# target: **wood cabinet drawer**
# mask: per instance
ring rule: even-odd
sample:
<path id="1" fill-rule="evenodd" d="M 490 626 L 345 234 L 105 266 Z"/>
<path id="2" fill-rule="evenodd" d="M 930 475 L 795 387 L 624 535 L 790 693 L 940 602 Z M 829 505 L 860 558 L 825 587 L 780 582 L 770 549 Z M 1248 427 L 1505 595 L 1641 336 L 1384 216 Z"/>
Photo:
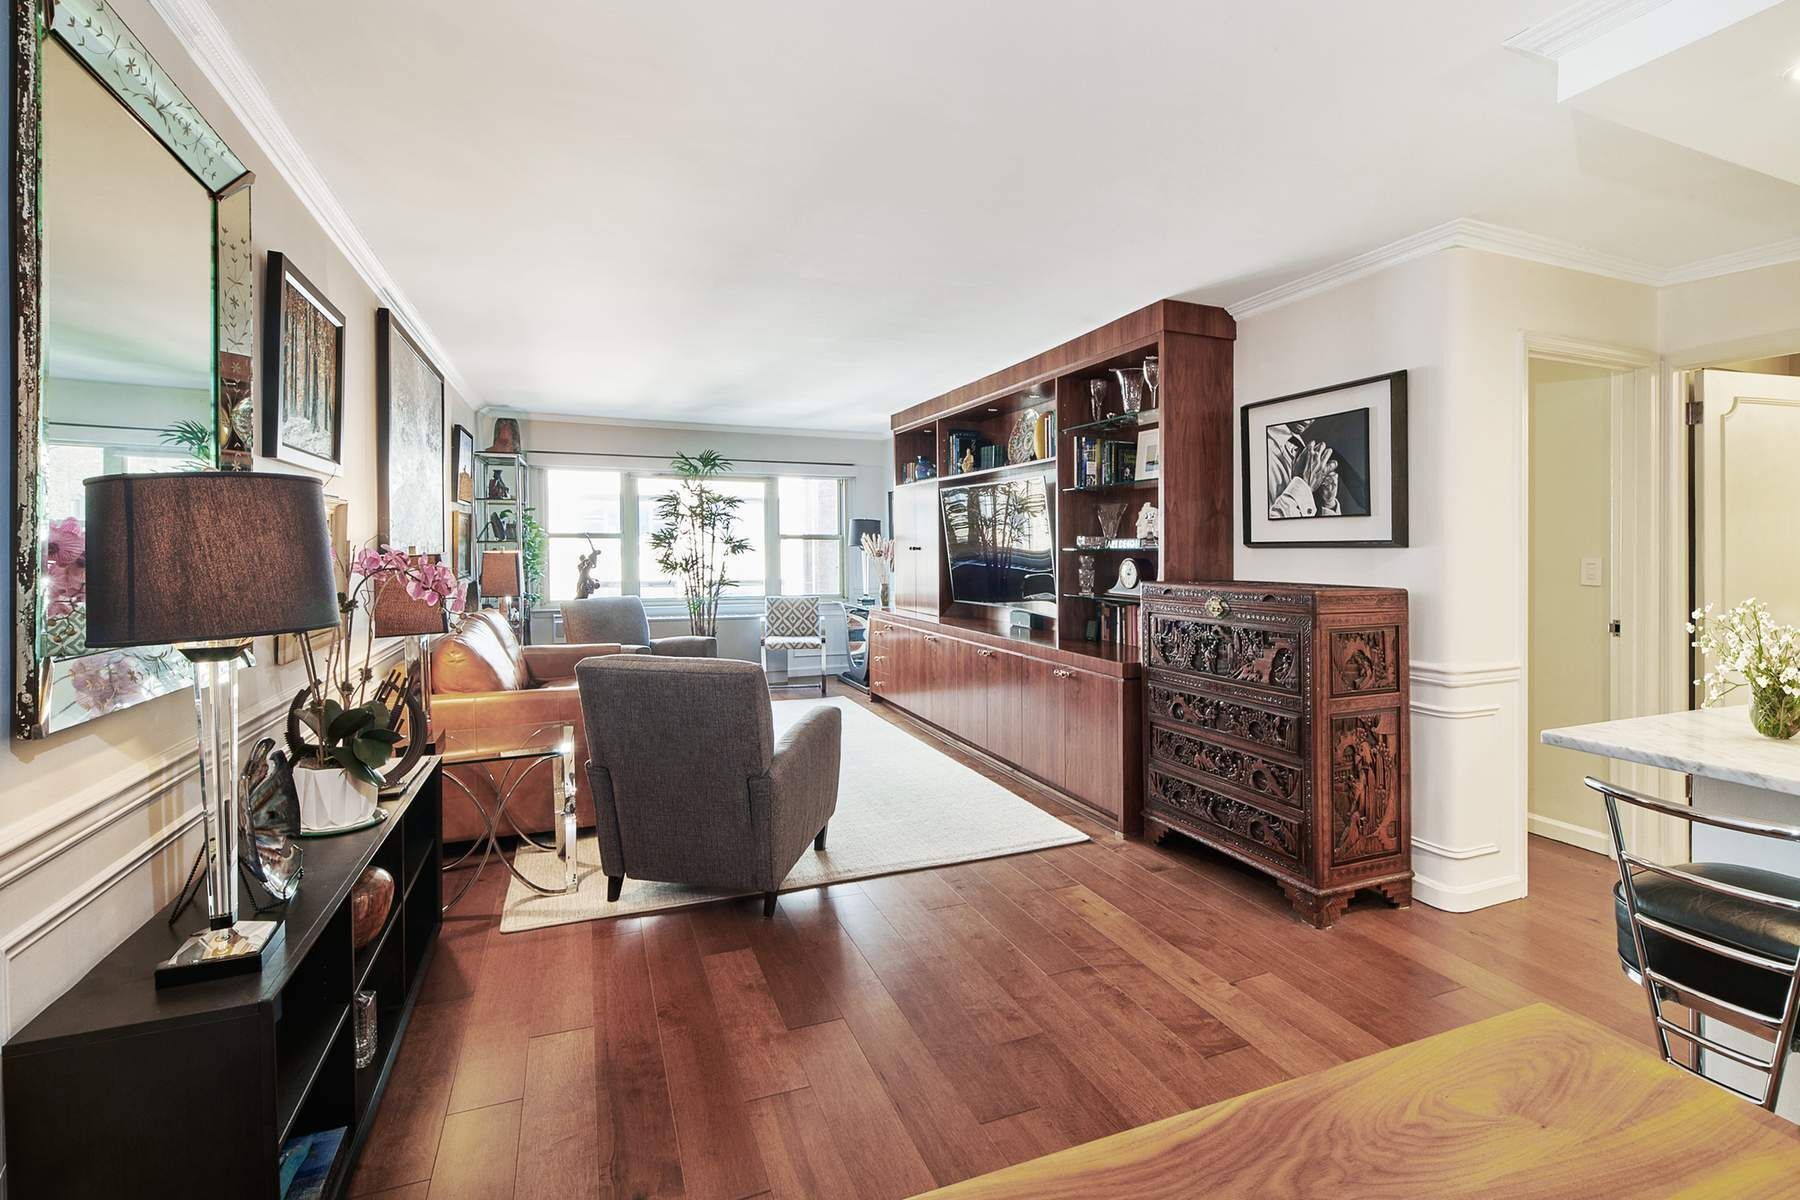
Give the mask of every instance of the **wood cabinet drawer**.
<path id="1" fill-rule="evenodd" d="M 1174 681 L 1152 678 L 1147 687 L 1148 718 L 1153 721 L 1170 722 L 1253 745 L 1261 751 L 1299 760 L 1304 743 L 1304 719 L 1302 715 L 1258 705 L 1253 702 L 1227 699 Z"/>
<path id="2" fill-rule="evenodd" d="M 1166 814 L 1182 825 L 1199 824 L 1253 856 L 1291 871 L 1299 871 L 1307 859 L 1306 822 L 1177 775 L 1153 762 L 1148 768 L 1145 810 L 1148 815 Z"/>
<path id="3" fill-rule="evenodd" d="M 1153 611 L 1147 616 L 1148 628 L 1144 646 L 1145 667 L 1202 676 L 1264 691 L 1286 698 L 1299 699 L 1309 638 L 1308 629 L 1206 619 Z"/>
<path id="4" fill-rule="evenodd" d="M 1236 791 L 1301 812 L 1309 811 L 1311 798 L 1305 773 L 1297 765 L 1275 761 L 1252 752 L 1160 724 L 1152 724 L 1149 751 L 1153 763 L 1165 763 L 1228 785 L 1228 790 Z"/>

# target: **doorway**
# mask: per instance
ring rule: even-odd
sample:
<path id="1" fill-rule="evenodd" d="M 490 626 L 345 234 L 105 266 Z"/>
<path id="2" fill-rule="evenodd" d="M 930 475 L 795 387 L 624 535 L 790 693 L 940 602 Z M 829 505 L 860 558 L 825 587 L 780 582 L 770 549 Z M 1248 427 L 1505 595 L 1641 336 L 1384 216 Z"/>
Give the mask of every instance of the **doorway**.
<path id="1" fill-rule="evenodd" d="M 1614 697 L 1615 653 L 1619 641 L 1618 524 L 1615 500 L 1615 412 L 1629 372 L 1610 366 L 1533 356 L 1529 361 L 1528 394 L 1527 720 L 1532 735 L 1527 754 L 1529 831 L 1600 853 L 1608 851 L 1603 803 L 1583 782 L 1584 776 L 1608 777 L 1609 761 L 1541 744 L 1542 729 L 1604 721 L 1618 715 Z"/>

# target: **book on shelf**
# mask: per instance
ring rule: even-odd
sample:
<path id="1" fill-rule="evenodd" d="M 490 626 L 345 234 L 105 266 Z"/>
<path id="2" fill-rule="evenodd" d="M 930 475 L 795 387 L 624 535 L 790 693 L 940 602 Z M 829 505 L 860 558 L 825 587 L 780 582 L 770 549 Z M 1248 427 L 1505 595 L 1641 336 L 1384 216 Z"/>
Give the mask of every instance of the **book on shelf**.
<path id="1" fill-rule="evenodd" d="M 1099 484 L 1104 485 L 1121 484 L 1133 482 L 1134 478 L 1136 451 L 1135 442 L 1109 438 L 1101 443 L 1099 453 Z"/>
<path id="2" fill-rule="evenodd" d="M 339 1128 L 291 1137 L 283 1148 L 280 1159 L 279 1183 L 282 1200 L 319 1200 L 329 1179 L 340 1146 L 347 1130 Z"/>

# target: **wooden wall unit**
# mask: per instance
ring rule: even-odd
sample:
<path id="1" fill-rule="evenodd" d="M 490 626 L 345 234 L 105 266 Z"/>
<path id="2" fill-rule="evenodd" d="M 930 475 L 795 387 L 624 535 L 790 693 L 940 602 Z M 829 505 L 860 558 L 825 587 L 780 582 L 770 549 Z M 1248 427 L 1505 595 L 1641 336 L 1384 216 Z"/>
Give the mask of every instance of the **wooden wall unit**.
<path id="1" fill-rule="evenodd" d="M 876 699 L 891 703 L 1065 795 L 1090 815 L 1126 832 L 1136 832 L 1142 790 L 1140 665 L 1096 644 L 1072 647 L 1049 638 L 1009 635 L 952 618 L 883 611 L 872 614 L 870 633 L 870 693 Z"/>
<path id="2" fill-rule="evenodd" d="M 1410 695 L 1407 593 L 1400 589 L 1219 582 L 1147 584 L 1142 611 L 1146 721 L 1143 825 L 1153 839 L 1178 831 L 1275 876 L 1299 913 L 1320 928 L 1330 925 L 1358 890 L 1375 890 L 1397 905 L 1410 904 Z"/>
<path id="3" fill-rule="evenodd" d="M 877 615 L 871 629 L 871 693 L 1050 785 L 1116 828 L 1135 833 L 1142 786 L 1142 725 L 1135 598 L 1096 600 L 1078 594 L 1077 557 L 1095 556 L 1099 591 L 1110 587 L 1126 555 L 1150 562 L 1154 578 L 1216 578 L 1232 571 L 1232 318 L 1221 309 L 1164 299 L 1041 354 L 894 415 L 895 612 Z M 1026 466 L 962 474 L 950 460 L 950 434 L 967 429 L 1000 446 L 1026 410 L 1054 413 L 1056 432 L 1041 463 L 1055 471 L 1056 603 L 1032 633 L 1011 631 L 1007 609 L 956 604 L 951 597 L 938 504 L 939 484 Z M 1077 436 L 1102 434 L 1128 440 L 1150 426 L 1160 427 L 1162 467 L 1159 478 L 1077 489 L 1072 443 Z M 1145 503 L 1159 506 L 1163 536 L 1152 546 L 1077 548 L 1077 536 L 1101 534 L 1096 509 L 1108 500 L 1126 503 L 1120 534 L 1130 539 Z M 1149 355 L 1160 361 L 1160 387 L 1139 416 L 1124 416 L 1113 370 L 1140 368 Z M 1122 610 L 1125 639 L 1088 640 L 1087 628 L 1104 607 Z M 1108 381 L 1106 430 L 1092 430 L 1089 383 Z M 907 467 L 923 454 L 937 469 L 937 478 L 909 483 Z"/>

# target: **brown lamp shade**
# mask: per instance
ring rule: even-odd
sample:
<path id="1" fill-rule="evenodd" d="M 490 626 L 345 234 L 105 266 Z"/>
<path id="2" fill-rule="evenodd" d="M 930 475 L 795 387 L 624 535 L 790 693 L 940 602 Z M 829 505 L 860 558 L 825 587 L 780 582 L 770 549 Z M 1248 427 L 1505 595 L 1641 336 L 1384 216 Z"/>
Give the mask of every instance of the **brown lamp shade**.
<path id="1" fill-rule="evenodd" d="M 322 485 L 318 479 L 287 474 L 214 471 L 107 475 L 86 480 L 87 645 L 97 648 L 240 639 L 325 628 L 338 623 L 338 604 Z"/>
<path id="2" fill-rule="evenodd" d="M 517 550 L 489 550 L 482 553 L 480 581 L 480 589 L 483 595 L 489 597 L 517 597 L 521 591 L 520 556 Z"/>
<path id="3" fill-rule="evenodd" d="M 376 637 L 396 637 L 442 633 L 447 631 L 447 611 L 443 603 L 429 604 L 409 596 L 403 581 L 387 576 L 374 584 L 371 611 L 372 630 Z"/>

